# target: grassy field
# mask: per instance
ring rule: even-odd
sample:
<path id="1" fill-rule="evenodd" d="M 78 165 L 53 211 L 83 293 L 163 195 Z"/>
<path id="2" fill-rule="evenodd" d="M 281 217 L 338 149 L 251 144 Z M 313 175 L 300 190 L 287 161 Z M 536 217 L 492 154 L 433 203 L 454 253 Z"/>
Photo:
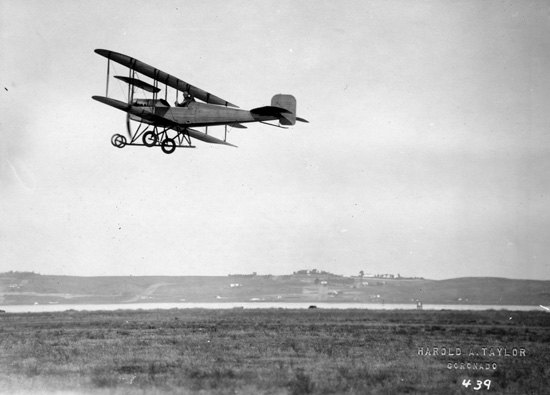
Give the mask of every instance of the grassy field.
<path id="1" fill-rule="evenodd" d="M 175 309 L 146 311 L 84 312 L 0 314 L 0 394 L 64 393 L 87 394 L 409 394 L 461 394 L 483 392 L 506 394 L 548 394 L 550 386 L 550 315 L 543 312 L 471 311 L 381 311 L 311 309 L 307 310 L 268 309 L 262 310 L 232 310 Z"/>
<path id="2" fill-rule="evenodd" d="M 363 280 L 334 276 L 330 277 L 298 275 L 286 276 L 159 276 L 84 277 L 43 275 L 29 273 L 0 273 L 0 305 L 65 304 L 86 304 L 151 302 L 155 303 L 166 302 L 247 302 L 253 299 L 266 301 L 320 303 L 318 302 L 407 303 L 413 304 L 417 299 L 426 304 L 464 304 L 507 305 L 550 305 L 550 281 L 543 281 L 496 278 L 461 278 L 445 280 L 364 278 Z M 315 283 L 316 280 L 326 279 L 326 284 Z"/>

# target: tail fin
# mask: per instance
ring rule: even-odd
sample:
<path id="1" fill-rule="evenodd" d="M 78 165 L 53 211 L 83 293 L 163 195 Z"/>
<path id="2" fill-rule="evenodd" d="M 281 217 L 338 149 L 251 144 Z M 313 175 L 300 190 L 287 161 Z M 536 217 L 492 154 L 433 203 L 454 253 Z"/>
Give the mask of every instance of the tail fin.
<path id="1" fill-rule="evenodd" d="M 294 125 L 296 122 L 296 100 L 294 96 L 286 94 L 278 94 L 272 97 L 271 106 L 276 107 L 282 108 L 288 111 L 280 114 L 279 117 L 279 121 L 281 125 Z"/>
<path id="2" fill-rule="evenodd" d="M 296 100 L 294 96 L 286 94 L 278 94 L 272 97 L 271 106 L 267 106 L 256 108 L 249 111 L 252 113 L 261 116 L 268 116 L 279 120 L 280 125 L 294 125 L 297 121 L 309 123 L 308 121 L 302 118 L 296 117 Z"/>

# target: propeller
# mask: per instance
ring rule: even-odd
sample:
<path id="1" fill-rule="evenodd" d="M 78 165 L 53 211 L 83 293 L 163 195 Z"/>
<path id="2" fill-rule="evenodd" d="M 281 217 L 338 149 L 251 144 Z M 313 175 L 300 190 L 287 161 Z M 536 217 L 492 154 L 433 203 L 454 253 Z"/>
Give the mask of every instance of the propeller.
<path id="1" fill-rule="evenodd" d="M 130 124 L 130 114 L 131 113 L 127 112 L 126 120 L 127 130 L 130 141 L 132 141 L 132 136 Z"/>

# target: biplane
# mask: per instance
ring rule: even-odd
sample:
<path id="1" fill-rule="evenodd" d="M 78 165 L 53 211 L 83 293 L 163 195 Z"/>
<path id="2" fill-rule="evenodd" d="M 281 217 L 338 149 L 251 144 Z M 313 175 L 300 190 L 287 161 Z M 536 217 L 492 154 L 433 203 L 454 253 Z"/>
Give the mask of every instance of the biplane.
<path id="1" fill-rule="evenodd" d="M 234 146 L 227 141 L 228 128 L 247 128 L 243 123 L 257 122 L 283 128 L 293 125 L 298 121 L 309 122 L 296 116 L 296 100 L 292 95 L 278 94 L 272 97 L 271 105 L 255 108 L 249 111 L 241 109 L 232 103 L 129 56 L 103 49 L 95 49 L 96 53 L 107 58 L 107 71 L 106 96 L 92 96 L 95 100 L 126 112 L 127 137 L 121 134 L 115 134 L 110 141 L 115 147 L 122 148 L 129 145 L 153 147 L 158 145 L 166 155 L 173 153 L 177 147 L 194 148 L 192 139 L 214 144 Z M 109 97 L 109 87 L 111 60 L 129 69 L 128 76 L 115 75 L 114 78 L 127 84 L 127 102 Z M 208 127 L 221 125 L 226 127 L 223 140 L 208 133 Z M 175 102 L 173 107 L 168 101 L 168 90 L 175 90 Z M 138 123 L 137 130 L 132 130 L 130 120 Z M 140 91 L 145 97 L 137 97 Z M 195 128 L 205 128 L 204 132 Z M 149 78 L 150 82 L 145 81 L 144 77 Z M 269 121 L 278 121 L 277 125 Z"/>

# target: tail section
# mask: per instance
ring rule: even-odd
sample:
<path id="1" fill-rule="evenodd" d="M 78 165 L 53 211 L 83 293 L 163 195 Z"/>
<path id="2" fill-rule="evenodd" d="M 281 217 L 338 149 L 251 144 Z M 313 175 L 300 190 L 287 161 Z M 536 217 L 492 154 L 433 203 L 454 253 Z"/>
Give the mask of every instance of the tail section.
<path id="1" fill-rule="evenodd" d="M 308 121 L 302 118 L 296 117 L 296 100 L 294 96 L 286 94 L 278 94 L 272 97 L 271 106 L 266 106 L 253 109 L 250 111 L 253 115 L 265 117 L 269 117 L 273 120 L 278 118 L 280 125 L 288 126 L 293 125 L 298 121 L 308 123 Z M 263 119 L 266 120 L 270 120 L 270 119 Z"/>
<path id="2" fill-rule="evenodd" d="M 282 108 L 288 111 L 283 113 L 279 114 L 279 121 L 281 125 L 294 125 L 296 122 L 296 100 L 294 96 L 286 94 L 278 94 L 272 97 L 271 106 L 274 107 Z"/>

